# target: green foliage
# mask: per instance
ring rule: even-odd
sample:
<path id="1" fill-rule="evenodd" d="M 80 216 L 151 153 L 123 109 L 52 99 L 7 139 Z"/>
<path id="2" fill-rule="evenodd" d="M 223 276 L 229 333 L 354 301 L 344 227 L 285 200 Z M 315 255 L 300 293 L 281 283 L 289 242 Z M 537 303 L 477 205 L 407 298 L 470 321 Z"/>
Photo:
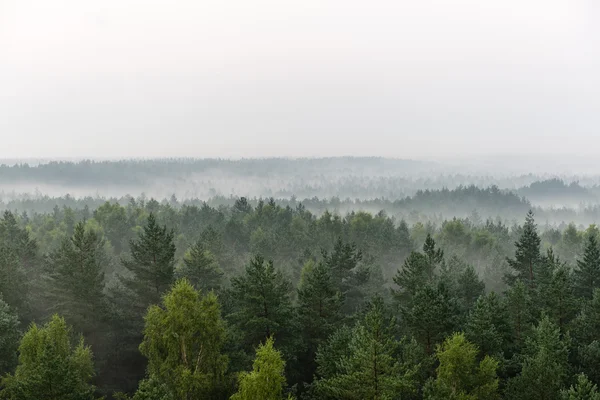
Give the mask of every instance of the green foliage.
<path id="1" fill-rule="evenodd" d="M 468 341 L 463 333 L 455 333 L 437 348 L 436 355 L 439 361 L 436 378 L 427 388 L 424 398 L 434 400 L 491 400 L 499 397 L 498 392 L 499 381 L 496 372 L 498 368 L 498 363 L 493 357 L 485 356 L 481 362 L 477 361 L 479 350 L 474 344 Z"/>
<path id="2" fill-rule="evenodd" d="M 46 266 L 48 281 L 47 297 L 50 313 L 58 313 L 66 317 L 77 331 L 86 334 L 93 332 L 98 333 L 100 323 L 106 316 L 106 304 L 103 291 L 104 287 L 104 275 L 103 270 L 108 262 L 108 258 L 104 251 L 104 241 L 93 231 L 85 229 L 83 222 L 79 222 L 74 228 L 73 236 L 64 240 L 59 248 L 49 255 Z"/>
<path id="3" fill-rule="evenodd" d="M 137 296 L 138 306 L 144 309 L 149 305 L 158 303 L 162 294 L 172 283 L 174 275 L 174 258 L 175 254 L 174 233 L 167 230 L 166 226 L 159 226 L 154 215 L 150 214 L 141 234 L 137 240 L 132 240 L 130 244 L 131 257 L 123 261 L 123 266 L 131 273 L 132 277 L 122 278 L 123 284 Z"/>
<path id="4" fill-rule="evenodd" d="M 151 306 L 145 318 L 144 339 L 140 347 L 142 354 L 148 358 L 148 368 L 149 380 L 160 387 L 164 387 L 168 395 L 175 399 L 188 399 L 213 398 L 222 385 L 228 359 L 220 353 L 225 339 L 225 326 L 220 313 L 220 308 L 216 296 L 212 293 L 202 296 L 184 279 L 176 282 L 172 289 L 164 296 L 162 306 Z M 147 392 L 149 384 L 147 384 L 140 389 Z"/>
<path id="5" fill-rule="evenodd" d="M 511 330 L 506 306 L 494 291 L 487 295 L 479 297 L 474 307 L 469 314 L 465 327 L 465 335 L 468 340 L 475 344 L 484 355 L 502 355 L 507 348 L 510 341 Z"/>
<path id="6" fill-rule="evenodd" d="M 455 299 L 451 298 L 448 291 L 442 283 L 435 287 L 425 286 L 417 290 L 411 306 L 402 309 L 402 314 L 409 330 L 413 336 L 425 349 L 428 354 L 432 354 L 436 344 L 443 340 L 446 336 L 452 332 L 457 323 L 458 309 Z"/>
<path id="7" fill-rule="evenodd" d="M 0 296 L 0 377 L 11 370 L 17 365 L 17 351 L 20 337 L 18 317 L 15 315 L 6 302 L 5 303 Z"/>
<path id="8" fill-rule="evenodd" d="M 21 312 L 26 306 L 27 295 L 29 287 L 25 270 L 22 268 L 17 255 L 14 251 L 7 247 L 0 247 L 0 293 L 8 304 Z"/>
<path id="9" fill-rule="evenodd" d="M 506 294 L 506 307 L 510 323 L 512 336 L 512 341 L 518 349 L 524 342 L 525 338 L 529 332 L 530 327 L 534 320 L 533 304 L 527 288 L 523 282 L 519 280 L 513 286 Z"/>
<path id="10" fill-rule="evenodd" d="M 600 400 L 600 393 L 599 393 L 596 385 L 589 381 L 585 374 L 579 374 L 577 377 L 577 381 L 576 385 L 572 386 L 567 390 L 563 390 L 561 393 L 561 400 Z"/>
<path id="11" fill-rule="evenodd" d="M 274 341 L 272 337 L 269 337 L 264 344 L 260 344 L 256 351 L 256 357 L 253 364 L 253 369 L 250 373 L 242 372 L 239 376 L 238 383 L 239 387 L 238 392 L 231 397 L 231 400 L 254 400 L 258 399 L 267 400 L 279 400 L 283 399 L 283 392 L 286 382 L 284 374 L 285 363 L 282 358 L 280 352 L 274 348 Z"/>
<path id="12" fill-rule="evenodd" d="M 568 325 L 575 316 L 579 308 L 578 302 L 575 296 L 575 291 L 570 270 L 565 265 L 561 265 L 555 269 L 549 285 L 542 287 L 540 296 L 544 306 L 544 310 L 554 323 L 557 324 L 562 331 L 566 330 Z"/>
<path id="13" fill-rule="evenodd" d="M 70 331 L 64 319 L 55 315 L 43 328 L 33 324 L 22 339 L 19 349 L 19 362 L 14 374 L 5 376 L 2 381 L 4 388 L 4 396 L 11 400 L 79 400 L 94 399 L 94 387 L 89 383 L 94 374 L 91 349 L 84 345 L 82 338 L 75 347 L 70 340 Z"/>
<path id="14" fill-rule="evenodd" d="M 378 400 L 399 398 L 405 394 L 411 394 L 414 389 L 414 376 L 416 372 L 414 366 L 408 367 L 400 364 L 398 360 L 399 346 L 394 333 L 395 319 L 388 316 L 381 298 L 374 298 L 371 303 L 363 319 L 356 324 L 348 344 L 348 355 L 342 355 L 336 364 L 336 373 L 317 382 L 317 392 L 329 398 L 354 399 L 369 399 Z"/>
<path id="15" fill-rule="evenodd" d="M 175 272 L 177 276 L 187 278 L 193 284 L 196 289 L 204 291 L 219 289 L 222 283 L 224 273 L 219 266 L 215 257 L 210 250 L 207 249 L 203 241 L 201 240 L 193 245 L 184 256 L 183 263 Z"/>
<path id="16" fill-rule="evenodd" d="M 265 261 L 262 256 L 256 255 L 248 264 L 243 275 L 232 278 L 231 283 L 231 297 L 234 304 L 234 312 L 228 317 L 243 334 L 243 346 L 248 350 L 272 336 L 276 335 L 286 351 L 295 332 L 295 320 L 290 296 L 291 290 L 291 283 L 284 278 L 281 272 L 276 270 L 272 261 Z"/>
<path id="17" fill-rule="evenodd" d="M 535 287 L 535 271 L 541 259 L 540 252 L 540 248 L 541 240 L 537 232 L 537 227 L 535 223 L 533 211 L 530 210 L 527 215 L 525 224 L 520 238 L 515 244 L 516 249 L 514 259 L 507 259 L 508 263 L 513 270 L 512 274 L 506 276 L 507 282 L 512 285 L 519 280 L 525 283 L 527 287 L 531 288 Z"/>
<path id="18" fill-rule="evenodd" d="M 600 247 L 596 235 L 592 234 L 588 236 L 588 238 L 582 258 L 578 260 L 574 271 L 576 291 L 579 296 L 590 299 L 592 298 L 595 289 L 600 287 Z"/>
<path id="19" fill-rule="evenodd" d="M 507 390 L 507 397 L 516 400 L 545 400 L 560 399 L 560 390 L 567 377 L 570 340 L 568 336 L 562 336 L 559 327 L 552 323 L 545 315 L 527 340 L 523 358 L 522 374 L 509 380 Z"/>

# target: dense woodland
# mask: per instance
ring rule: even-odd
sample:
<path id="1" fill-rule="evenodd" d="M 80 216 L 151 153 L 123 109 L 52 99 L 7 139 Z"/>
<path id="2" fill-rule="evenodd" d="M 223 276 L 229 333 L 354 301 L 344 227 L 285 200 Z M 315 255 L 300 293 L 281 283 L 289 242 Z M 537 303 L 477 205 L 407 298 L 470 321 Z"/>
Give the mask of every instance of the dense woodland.
<path id="1" fill-rule="evenodd" d="M 401 200 L 339 200 L 218 197 L 208 201 L 170 198 L 160 201 L 142 196 L 115 199 L 35 196 L 5 201 L 0 225 L 0 398 L 13 400 L 104 399 L 166 400 L 193 399 L 332 399 L 463 399 L 600 399 L 597 387 L 600 382 L 600 231 L 594 224 L 571 223 L 579 214 L 555 214 L 559 211 L 534 206 L 519 195 L 493 187 L 486 189 L 470 186 L 454 189 L 424 190 Z M 439 209 L 434 215 L 418 211 L 419 206 Z M 549 224 L 550 214 L 562 223 Z"/>

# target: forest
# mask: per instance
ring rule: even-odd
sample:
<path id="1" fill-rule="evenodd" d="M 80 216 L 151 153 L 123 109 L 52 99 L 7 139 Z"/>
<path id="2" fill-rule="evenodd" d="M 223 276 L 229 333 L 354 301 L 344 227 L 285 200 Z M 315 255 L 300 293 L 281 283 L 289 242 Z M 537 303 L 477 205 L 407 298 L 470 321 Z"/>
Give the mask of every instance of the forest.
<path id="1" fill-rule="evenodd" d="M 311 160 L 183 160 L 56 163 L 0 165 L 0 355 L 0 399 L 13 400 L 127 400 L 257 399 L 336 400 L 481 400 L 485 399 L 600 400 L 600 228 L 600 206 L 595 177 L 524 175 L 508 176 L 445 174 L 428 163 L 397 160 L 344 158 Z M 178 179 L 184 186 L 200 176 L 198 191 L 150 190 Z M 53 193 L 33 190 L 40 183 L 53 184 Z"/>

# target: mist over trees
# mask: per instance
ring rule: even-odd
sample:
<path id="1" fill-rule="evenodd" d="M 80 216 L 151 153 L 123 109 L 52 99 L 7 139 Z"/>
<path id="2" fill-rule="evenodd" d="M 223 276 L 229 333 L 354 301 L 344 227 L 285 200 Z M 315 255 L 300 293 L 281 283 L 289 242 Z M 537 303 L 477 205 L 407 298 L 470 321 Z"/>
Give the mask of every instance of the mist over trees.
<path id="1" fill-rule="evenodd" d="M 90 195 L 3 194 L 0 242 L 0 399 L 115 399 L 154 400 L 197 399 L 594 399 L 600 397 L 600 230 L 593 223 L 600 215 L 593 184 L 541 177 L 515 178 L 512 188 L 497 185 L 506 177 L 488 178 L 481 184 L 450 184 L 434 188 L 425 185 L 429 164 L 369 159 L 277 160 L 183 160 L 62 163 L 0 168 L 1 185 L 38 180 L 88 189 L 111 182 L 132 190 L 116 198 L 100 191 Z M 322 184 L 346 182 L 362 195 L 353 198 L 317 196 L 318 188 L 307 197 L 255 195 L 166 196 L 155 198 L 134 190 L 149 183 L 219 167 L 251 180 L 297 175 L 302 183 L 301 167 L 315 175 L 327 165 L 335 168 L 323 174 Z M 403 179 L 389 172 L 388 179 L 369 181 L 369 174 L 384 174 L 386 167 L 411 169 Z M 372 188 L 393 183 L 390 193 L 411 192 L 397 196 L 366 196 Z M 541 203 L 554 204 L 587 198 L 581 207 L 554 208 Z M 364 179 L 353 180 L 363 167 Z"/>

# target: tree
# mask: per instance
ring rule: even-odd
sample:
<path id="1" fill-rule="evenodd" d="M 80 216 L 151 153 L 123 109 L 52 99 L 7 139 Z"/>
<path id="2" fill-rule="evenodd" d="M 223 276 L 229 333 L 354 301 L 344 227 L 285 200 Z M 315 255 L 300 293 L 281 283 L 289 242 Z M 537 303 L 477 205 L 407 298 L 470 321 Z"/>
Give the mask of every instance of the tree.
<path id="1" fill-rule="evenodd" d="M 309 261 L 303 268 L 301 280 L 298 290 L 298 309 L 299 324 L 304 345 L 306 350 L 299 363 L 304 367 L 304 382 L 310 382 L 316 369 L 315 355 L 319 346 L 329 337 L 342 317 L 341 312 L 342 298 L 340 293 L 334 288 L 331 275 L 326 264 Z"/>
<path id="2" fill-rule="evenodd" d="M 399 269 L 393 279 L 394 283 L 399 287 L 399 290 L 393 290 L 394 298 L 402 305 L 408 305 L 417 291 L 425 285 L 431 283 L 429 269 L 430 265 L 426 256 L 421 253 L 413 251 L 410 254 L 404 262 L 402 269 Z"/>
<path id="3" fill-rule="evenodd" d="M 481 362 L 477 361 L 479 350 L 474 344 L 468 341 L 463 333 L 455 333 L 438 346 L 436 353 L 439 362 L 436 379 L 428 386 L 424 399 L 455 400 L 485 400 L 499 398 L 497 391 L 499 382 L 496 372 L 498 368 L 498 361 L 486 355 Z"/>
<path id="4" fill-rule="evenodd" d="M 517 281 L 511 289 L 507 291 L 505 301 L 511 328 L 512 337 L 512 341 L 517 350 L 521 347 L 530 329 L 530 326 L 534 319 L 532 309 L 531 298 L 527 289 L 522 281 Z"/>
<path id="5" fill-rule="evenodd" d="M 577 260 L 577 264 L 574 270 L 575 285 L 578 296 L 590 299 L 592 298 L 594 290 L 600 287 L 600 247 L 595 234 L 590 234 L 584 250 L 583 258 Z"/>
<path id="6" fill-rule="evenodd" d="M 342 356 L 338 362 L 338 370 L 336 374 L 317 383 L 317 391 L 328 397 L 348 399 L 368 399 L 377 400 L 397 398 L 414 390 L 414 375 L 416 371 L 412 366 L 408 368 L 398 362 L 399 346 L 394 333 L 395 319 L 387 315 L 383 302 L 380 297 L 376 297 L 370 303 L 363 319 L 359 321 L 353 330 L 352 336 L 348 344 L 348 356 Z"/>
<path id="7" fill-rule="evenodd" d="M 457 294 L 462 310 L 468 312 L 472 307 L 480 296 L 483 295 L 485 288 L 485 284 L 479 277 L 473 266 L 467 265 L 463 271 L 458 275 L 456 289 Z"/>
<path id="8" fill-rule="evenodd" d="M 248 350 L 275 334 L 285 344 L 283 348 L 287 350 L 294 335 L 294 325 L 293 310 L 290 297 L 291 285 L 289 281 L 284 278 L 281 272 L 276 270 L 272 261 L 266 262 L 262 256 L 257 255 L 248 264 L 243 275 L 232 278 L 231 298 L 234 304 L 234 311 L 229 317 L 242 333 L 244 338 L 243 345 Z"/>
<path id="9" fill-rule="evenodd" d="M 219 266 L 214 255 L 207 249 L 203 241 L 197 241 L 186 253 L 183 260 L 183 265 L 175 272 L 179 277 L 185 277 L 193 284 L 196 289 L 204 291 L 215 289 L 219 289 L 221 285 L 224 273 Z"/>
<path id="10" fill-rule="evenodd" d="M 436 250 L 436 245 L 435 241 L 429 233 L 428 233 L 423 246 L 423 252 L 427 258 L 428 262 L 428 266 L 427 273 L 430 281 L 432 280 L 436 269 L 444 260 L 444 253 L 442 249 L 438 248 Z"/>
<path id="11" fill-rule="evenodd" d="M 7 247 L 0 247 L 0 293 L 8 304 L 20 312 L 23 312 L 27 305 L 26 302 L 28 297 L 29 287 L 26 271 L 21 266 L 17 255 L 14 251 Z"/>
<path id="12" fill-rule="evenodd" d="M 283 397 L 283 390 L 286 385 L 286 380 L 284 374 L 285 363 L 282 358 L 280 352 L 274 348 L 274 341 L 272 337 L 269 337 L 264 344 L 260 344 L 257 349 L 252 372 L 247 373 L 243 372 L 239 375 L 238 382 L 239 387 L 238 392 L 231 397 L 231 400 L 254 400 L 258 399 L 267 400 L 281 400 Z"/>
<path id="13" fill-rule="evenodd" d="M 201 296 L 187 280 L 183 279 L 176 282 L 172 289 L 164 296 L 162 306 L 151 306 L 145 318 L 144 339 L 140 347 L 142 354 L 148 358 L 148 371 L 149 379 L 166 388 L 169 395 L 176 399 L 189 399 L 214 398 L 220 389 L 227 366 L 227 359 L 221 352 L 225 337 L 225 326 L 220 313 L 220 307 L 214 292 Z"/>
<path id="14" fill-rule="evenodd" d="M 533 211 L 530 210 L 527 215 L 525 224 L 520 239 L 515 243 L 516 249 L 514 259 L 507 258 L 508 264 L 512 267 L 513 273 L 506 276 L 506 280 L 510 285 L 514 285 L 517 280 L 523 281 L 529 289 L 535 287 L 535 276 L 534 272 L 540 260 L 540 246 L 541 240 L 537 232 L 537 227 L 535 223 Z"/>
<path id="15" fill-rule="evenodd" d="M 123 285 L 132 292 L 137 300 L 135 306 L 141 315 L 150 304 L 159 304 L 162 293 L 169 288 L 172 283 L 174 275 L 174 260 L 175 254 L 174 233 L 167 230 L 166 226 L 160 227 L 157 222 L 154 214 L 150 214 L 145 227 L 137 240 L 132 240 L 130 244 L 131 258 L 123 261 L 123 265 L 133 276 L 129 278 L 122 278 Z"/>
<path id="16" fill-rule="evenodd" d="M 64 319 L 55 314 L 48 323 L 41 328 L 33 323 L 22 339 L 19 349 L 19 362 L 14 374 L 6 376 L 2 381 L 7 398 L 11 400 L 81 400 L 94 399 L 94 387 L 89 383 L 94 374 L 91 349 L 84 344 L 82 338 L 75 347 L 69 340 L 70 331 Z"/>
<path id="17" fill-rule="evenodd" d="M 0 296 L 0 377 L 12 370 L 17 363 L 17 351 L 20 337 L 18 317 L 15 315 L 6 302 L 5 303 Z"/>
<path id="18" fill-rule="evenodd" d="M 16 254 L 21 266 L 24 270 L 29 278 L 34 278 L 37 271 L 36 265 L 38 246 L 37 242 L 31 238 L 28 230 L 21 227 L 13 213 L 9 211 L 5 211 L 2 220 L 0 220 L 0 243 L 3 243 L 3 246 L 11 250 Z"/>
<path id="19" fill-rule="evenodd" d="M 471 312 L 470 312 L 465 325 L 465 337 L 479 348 L 482 354 L 491 356 L 496 355 L 501 355 L 506 348 L 510 340 L 510 328 L 506 306 L 494 291 L 486 295 L 480 296 Z"/>
<path id="20" fill-rule="evenodd" d="M 573 284 L 570 270 L 565 265 L 561 265 L 553 273 L 551 281 L 549 285 L 541 289 L 541 296 L 542 300 L 545 305 L 545 312 L 549 315 L 553 322 L 557 324 L 560 329 L 564 332 L 567 326 L 576 315 L 578 308 L 578 302 L 575 296 Z"/>
<path id="21" fill-rule="evenodd" d="M 560 390 L 567 376 L 569 349 L 570 341 L 568 336 L 562 336 L 560 329 L 545 315 L 527 340 L 523 357 L 523 367 L 520 375 L 509 380 L 507 390 L 507 396 L 512 399 L 535 400 L 535 399 L 544 400 L 560 399 Z"/>
<path id="22" fill-rule="evenodd" d="M 437 287 L 425 286 L 416 292 L 411 306 L 402 309 L 402 313 L 409 330 L 414 337 L 425 349 L 428 354 L 432 354 L 434 349 L 435 344 L 443 340 L 455 328 L 458 309 L 456 303 L 449 295 L 448 291 L 443 284 L 439 284 Z"/>
<path id="23" fill-rule="evenodd" d="M 82 221 L 75 226 L 73 236 L 64 240 L 59 248 L 49 255 L 46 268 L 48 276 L 47 286 L 49 309 L 51 313 L 58 313 L 68 318 L 77 332 L 81 332 L 86 336 L 91 333 L 98 333 L 99 324 L 103 321 L 106 315 L 106 305 L 103 291 L 104 287 L 104 269 L 108 259 L 104 251 L 104 241 L 92 230 L 86 230 Z"/>
<path id="24" fill-rule="evenodd" d="M 574 387 L 573 385 L 567 390 L 563 390 L 561 393 L 561 400 L 600 400 L 600 394 L 598 391 L 597 386 L 590 381 L 585 374 L 579 374 L 577 377 L 577 383 Z"/>

